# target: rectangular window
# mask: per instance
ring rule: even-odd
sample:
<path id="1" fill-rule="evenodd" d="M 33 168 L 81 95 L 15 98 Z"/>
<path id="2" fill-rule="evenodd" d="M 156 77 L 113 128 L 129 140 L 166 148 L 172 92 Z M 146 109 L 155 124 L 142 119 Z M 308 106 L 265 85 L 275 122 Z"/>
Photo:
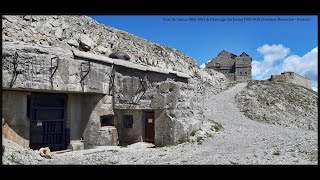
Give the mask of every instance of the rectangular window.
<path id="1" fill-rule="evenodd" d="M 123 127 L 126 128 L 132 128 L 133 126 L 133 115 L 124 115 L 123 118 Z"/>
<path id="2" fill-rule="evenodd" d="M 105 116 L 101 116 L 100 119 L 101 127 L 106 126 L 114 126 L 113 116 L 109 115 Z"/>

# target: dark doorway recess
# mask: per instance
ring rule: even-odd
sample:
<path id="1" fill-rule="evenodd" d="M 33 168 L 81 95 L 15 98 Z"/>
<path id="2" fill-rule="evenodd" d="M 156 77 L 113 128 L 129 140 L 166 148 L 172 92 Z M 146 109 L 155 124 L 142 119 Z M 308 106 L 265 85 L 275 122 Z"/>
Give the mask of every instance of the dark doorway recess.
<path id="1" fill-rule="evenodd" d="M 147 142 L 154 143 L 154 134 L 155 136 L 154 127 L 154 112 L 146 112 L 145 115 L 145 141 Z"/>
<path id="2" fill-rule="evenodd" d="M 55 151 L 62 150 L 66 149 L 66 129 L 65 125 L 66 119 L 66 100 L 67 96 L 64 94 L 38 93 L 32 93 L 32 95 L 28 96 L 28 114 L 30 121 L 30 149 L 38 149 L 42 147 L 49 147 L 51 151 Z"/>

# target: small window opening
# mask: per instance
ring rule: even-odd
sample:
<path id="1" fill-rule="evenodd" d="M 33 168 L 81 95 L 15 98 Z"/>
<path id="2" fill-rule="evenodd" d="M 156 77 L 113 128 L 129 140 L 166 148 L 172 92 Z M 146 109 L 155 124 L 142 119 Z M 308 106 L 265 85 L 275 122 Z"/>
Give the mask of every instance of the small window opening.
<path id="1" fill-rule="evenodd" d="M 106 126 L 114 126 L 113 116 L 112 115 L 109 115 L 105 116 L 101 116 L 100 119 L 101 127 Z"/>

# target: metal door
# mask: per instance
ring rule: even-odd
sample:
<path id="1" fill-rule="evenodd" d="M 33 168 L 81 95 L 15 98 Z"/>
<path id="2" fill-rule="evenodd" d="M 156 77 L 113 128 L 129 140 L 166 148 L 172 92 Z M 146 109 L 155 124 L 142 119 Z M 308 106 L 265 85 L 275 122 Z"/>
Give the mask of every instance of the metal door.
<path id="1" fill-rule="evenodd" d="M 155 121 L 154 116 L 154 112 L 146 112 L 145 115 L 145 141 L 147 142 L 154 143 L 154 119 Z"/>
<path id="2" fill-rule="evenodd" d="M 30 122 L 30 148 L 34 149 L 38 149 L 42 147 L 49 147 L 53 151 L 61 150 L 66 149 L 65 140 L 65 119 L 66 99 L 66 95 L 62 94 L 37 93 L 33 93 L 30 98 L 29 104 Z"/>

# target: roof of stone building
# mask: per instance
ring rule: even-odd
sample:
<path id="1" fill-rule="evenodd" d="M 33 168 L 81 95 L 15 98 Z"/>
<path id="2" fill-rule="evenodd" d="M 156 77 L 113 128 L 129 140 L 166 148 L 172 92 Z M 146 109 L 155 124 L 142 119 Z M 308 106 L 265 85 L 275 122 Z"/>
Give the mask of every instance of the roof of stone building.
<path id="1" fill-rule="evenodd" d="M 244 52 L 242 52 L 240 56 L 241 57 L 251 57 L 249 55 Z"/>
<path id="2" fill-rule="evenodd" d="M 225 50 L 223 50 L 217 55 L 217 57 L 221 56 L 228 57 L 235 59 L 234 58 L 238 56 Z"/>

